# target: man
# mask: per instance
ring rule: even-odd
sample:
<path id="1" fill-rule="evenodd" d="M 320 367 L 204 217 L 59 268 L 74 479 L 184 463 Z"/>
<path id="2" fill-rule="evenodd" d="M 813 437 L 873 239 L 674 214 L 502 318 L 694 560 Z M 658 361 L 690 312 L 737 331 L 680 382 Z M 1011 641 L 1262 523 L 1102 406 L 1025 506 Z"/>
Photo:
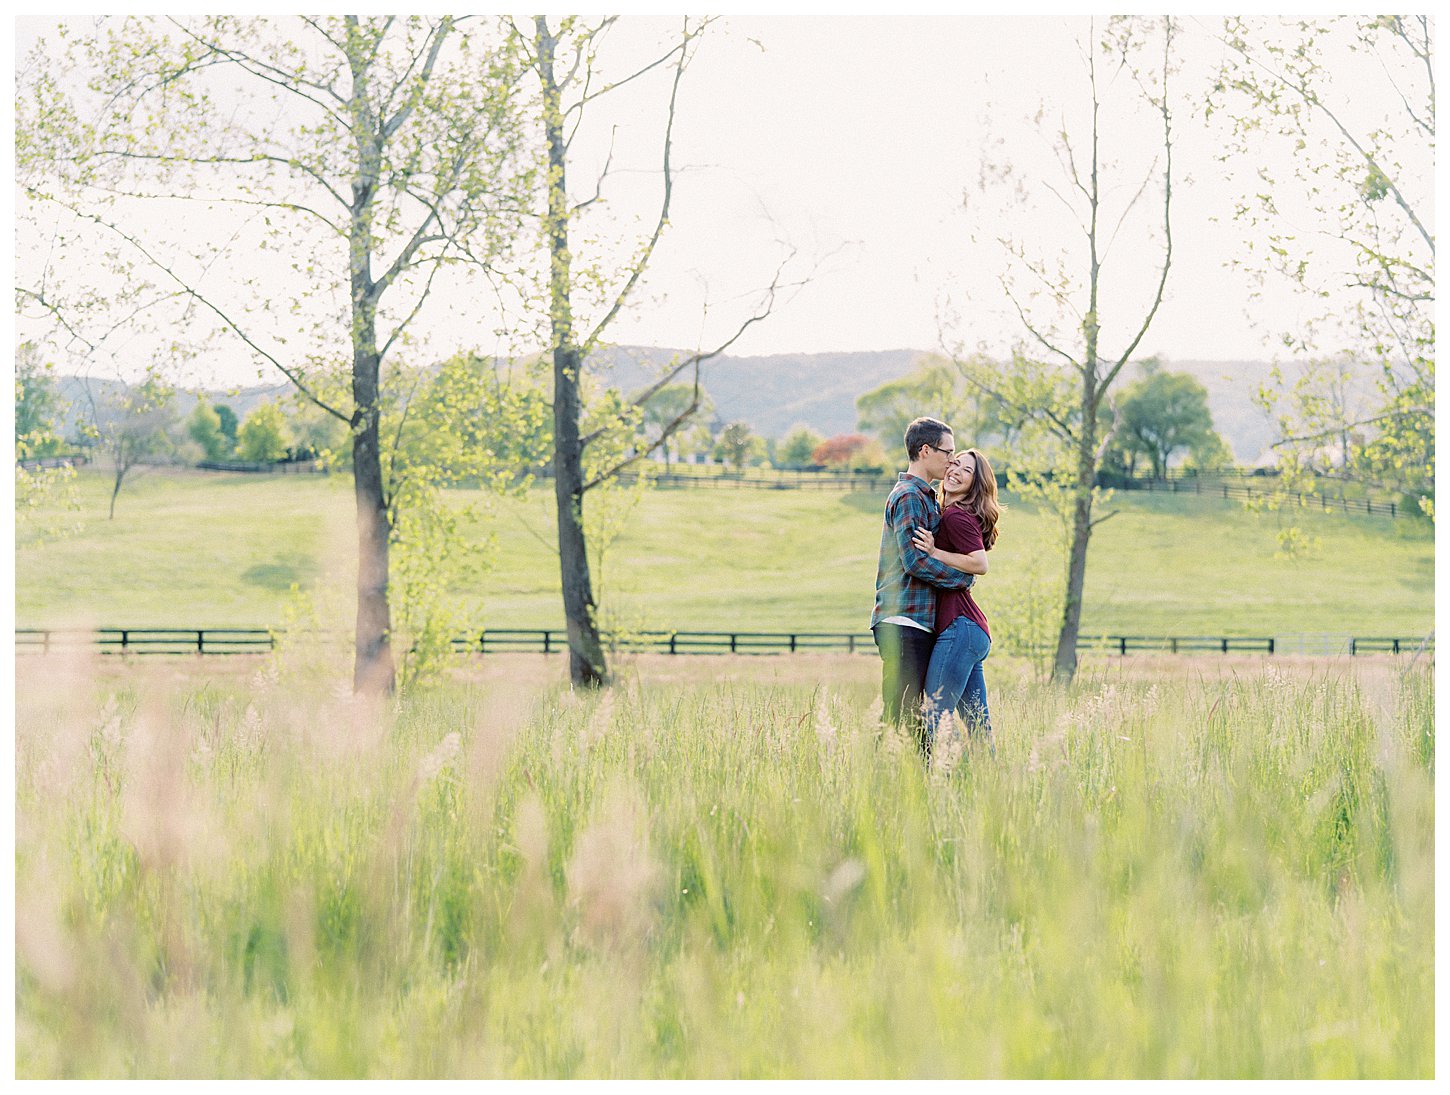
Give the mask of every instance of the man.
<path id="1" fill-rule="evenodd" d="M 935 530 L 941 516 L 931 483 L 943 477 L 954 450 L 954 439 L 949 425 L 924 416 L 910 423 L 904 437 L 909 466 L 901 473 L 886 502 L 871 627 L 883 662 L 882 679 L 883 713 L 886 720 L 896 725 L 909 721 L 924 754 L 930 750 L 920 712 L 924 682 L 934 642 L 935 596 L 937 588 L 960 589 L 970 587 L 974 578 L 932 558 L 914 545 L 913 533 L 916 528 Z"/>

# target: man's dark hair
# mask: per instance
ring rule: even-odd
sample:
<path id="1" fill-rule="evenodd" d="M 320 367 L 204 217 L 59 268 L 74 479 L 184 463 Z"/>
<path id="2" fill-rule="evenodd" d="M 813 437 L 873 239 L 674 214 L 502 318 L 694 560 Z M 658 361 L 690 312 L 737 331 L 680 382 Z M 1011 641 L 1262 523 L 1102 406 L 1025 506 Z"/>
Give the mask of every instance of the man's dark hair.
<path id="1" fill-rule="evenodd" d="M 953 432 L 948 425 L 938 420 L 928 417 L 919 417 L 909 424 L 905 433 L 905 445 L 909 461 L 914 461 L 924 445 L 939 446 L 942 436 Z"/>

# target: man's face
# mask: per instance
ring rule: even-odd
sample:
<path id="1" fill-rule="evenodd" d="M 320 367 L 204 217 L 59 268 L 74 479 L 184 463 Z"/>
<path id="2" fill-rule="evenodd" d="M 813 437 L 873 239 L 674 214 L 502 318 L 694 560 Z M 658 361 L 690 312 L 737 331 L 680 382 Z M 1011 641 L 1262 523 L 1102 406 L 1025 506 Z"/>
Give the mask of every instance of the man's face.
<path id="1" fill-rule="evenodd" d="M 954 452 L 954 439 L 952 433 L 944 433 L 936 445 L 929 445 L 923 450 L 924 466 L 931 479 L 936 480 L 942 479 Z"/>

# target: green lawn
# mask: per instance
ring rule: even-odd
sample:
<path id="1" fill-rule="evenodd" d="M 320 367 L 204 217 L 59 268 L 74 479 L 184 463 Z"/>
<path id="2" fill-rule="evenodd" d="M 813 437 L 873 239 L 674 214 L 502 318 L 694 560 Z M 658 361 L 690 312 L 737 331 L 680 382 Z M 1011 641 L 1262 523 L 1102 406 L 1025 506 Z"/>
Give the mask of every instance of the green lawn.
<path id="1" fill-rule="evenodd" d="M 356 550 L 348 479 L 156 472 L 125 488 L 114 521 L 105 519 L 106 484 L 94 473 L 81 477 L 81 531 L 66 540 L 35 541 L 22 525 L 15 566 L 19 625 L 262 626 L 282 622 L 293 582 L 313 594 L 326 612 L 350 619 Z M 1419 637 L 1433 627 L 1433 532 L 1421 522 L 1294 511 L 1278 514 L 1249 514 L 1236 503 L 1184 496 L 1122 494 L 1106 508 L 1120 511 L 1096 530 L 1089 558 L 1084 633 L 1270 635 L 1307 631 Z M 600 602 L 621 624 L 685 630 L 864 630 L 869 621 L 883 497 L 877 493 L 700 489 L 645 494 L 597 576 Z M 481 585 L 457 591 L 479 627 L 562 627 L 550 491 L 541 488 L 519 501 L 459 493 L 493 508 L 475 541 L 492 566 Z M 1044 577 L 1052 572 L 1055 524 L 1023 504 L 1011 504 L 978 597 L 990 618 L 1015 625 L 1022 615 L 1034 563 Z M 1293 520 L 1319 545 L 1308 558 L 1277 558 L 1277 531 Z"/>

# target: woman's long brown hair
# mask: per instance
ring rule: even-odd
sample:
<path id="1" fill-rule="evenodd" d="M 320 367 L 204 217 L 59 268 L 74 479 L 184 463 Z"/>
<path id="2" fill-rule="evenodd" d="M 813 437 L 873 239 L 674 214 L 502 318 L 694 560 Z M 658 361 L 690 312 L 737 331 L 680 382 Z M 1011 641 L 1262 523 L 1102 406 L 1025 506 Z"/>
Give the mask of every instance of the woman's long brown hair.
<path id="1" fill-rule="evenodd" d="M 994 472 L 985 454 L 973 447 L 953 456 L 970 455 L 974 457 L 974 473 L 972 481 L 965 494 L 956 504 L 961 505 L 977 517 L 981 528 L 984 546 L 988 551 L 992 548 L 998 536 L 997 526 L 1003 506 L 998 499 L 998 489 Z M 938 501 L 944 508 L 947 503 L 945 496 L 945 479 L 938 486 Z"/>

